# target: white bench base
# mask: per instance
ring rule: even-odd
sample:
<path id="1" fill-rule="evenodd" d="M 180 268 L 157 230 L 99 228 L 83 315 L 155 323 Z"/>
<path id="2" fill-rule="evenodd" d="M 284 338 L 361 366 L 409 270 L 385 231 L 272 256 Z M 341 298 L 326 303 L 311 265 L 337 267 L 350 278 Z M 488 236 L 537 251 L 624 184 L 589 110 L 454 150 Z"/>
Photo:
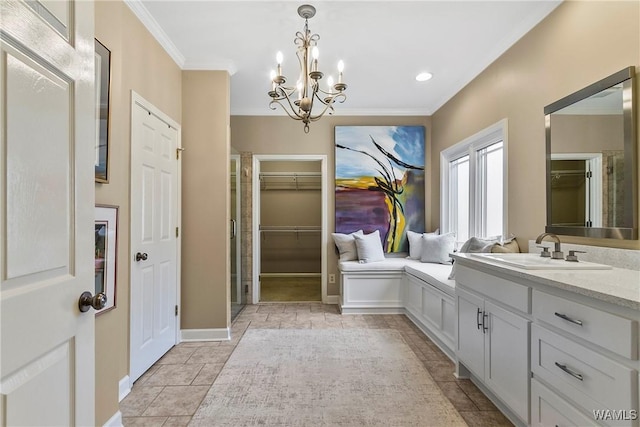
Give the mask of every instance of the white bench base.
<path id="1" fill-rule="evenodd" d="M 438 345 L 449 358 L 455 361 L 455 312 L 454 281 L 447 279 L 452 266 L 424 263 L 414 260 L 399 258 L 389 258 L 384 261 L 367 264 L 360 264 L 356 262 L 341 262 L 340 299 L 340 309 L 342 314 L 404 314 Z"/>

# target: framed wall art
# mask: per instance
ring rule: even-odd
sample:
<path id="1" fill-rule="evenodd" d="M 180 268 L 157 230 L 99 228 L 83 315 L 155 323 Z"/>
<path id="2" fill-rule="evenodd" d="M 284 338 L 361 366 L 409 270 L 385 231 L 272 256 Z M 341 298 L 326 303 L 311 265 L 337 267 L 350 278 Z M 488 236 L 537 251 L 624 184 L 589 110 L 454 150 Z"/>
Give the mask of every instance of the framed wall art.
<path id="1" fill-rule="evenodd" d="M 95 84 L 96 106 L 96 125 L 95 148 L 95 181 L 101 183 L 109 183 L 109 137 L 110 97 L 110 59 L 111 53 L 104 45 L 95 39 Z"/>
<path id="2" fill-rule="evenodd" d="M 408 252 L 406 231 L 424 232 L 425 222 L 425 128 L 421 126 L 335 126 L 335 232 L 348 234 L 360 230 L 369 233 L 379 230 L 385 253 Z"/>
<path id="3" fill-rule="evenodd" d="M 103 292 L 107 297 L 107 302 L 105 308 L 96 313 L 100 314 L 116 307 L 117 239 L 118 213 L 118 206 L 96 205 L 95 210 L 95 291 L 94 295 Z"/>

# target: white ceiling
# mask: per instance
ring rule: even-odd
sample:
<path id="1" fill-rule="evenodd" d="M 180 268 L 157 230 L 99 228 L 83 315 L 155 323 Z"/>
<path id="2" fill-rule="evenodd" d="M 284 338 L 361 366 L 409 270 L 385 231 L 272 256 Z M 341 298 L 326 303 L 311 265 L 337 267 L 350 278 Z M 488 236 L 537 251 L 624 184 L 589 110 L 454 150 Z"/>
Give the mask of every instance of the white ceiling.
<path id="1" fill-rule="evenodd" d="M 308 21 L 311 32 L 319 34 L 319 70 L 336 78 L 336 64 L 340 58 L 345 62 L 344 80 L 348 85 L 346 103 L 336 106 L 336 115 L 431 115 L 514 43 L 550 13 L 562 1 L 333 1 L 313 0 L 318 13 Z M 264 115 L 275 114 L 268 108 L 269 73 L 275 66 L 275 55 L 278 50 L 284 53 L 283 74 L 293 81 L 299 72 L 293 42 L 296 32 L 302 30 L 305 21 L 297 15 L 297 7 L 305 1 L 124 0 L 183 70 L 228 70 L 231 74 L 231 114 L 236 115 Z M 427 82 L 417 82 L 414 77 L 421 71 L 431 72 L 435 76 Z"/>

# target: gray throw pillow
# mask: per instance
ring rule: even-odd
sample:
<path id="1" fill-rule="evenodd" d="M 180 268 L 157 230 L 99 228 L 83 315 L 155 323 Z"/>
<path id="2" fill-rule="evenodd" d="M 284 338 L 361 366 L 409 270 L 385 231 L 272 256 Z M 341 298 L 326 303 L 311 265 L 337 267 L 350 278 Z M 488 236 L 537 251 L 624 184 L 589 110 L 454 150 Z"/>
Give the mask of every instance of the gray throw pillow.
<path id="1" fill-rule="evenodd" d="M 446 234 L 438 235 L 422 235 L 422 250 L 421 261 L 425 262 L 445 264 L 451 264 L 451 257 L 448 255 L 454 251 L 455 243 L 455 233 L 451 232 Z"/>
<path id="2" fill-rule="evenodd" d="M 370 263 L 385 260 L 384 252 L 381 243 L 379 231 L 377 230 L 372 233 L 364 235 L 354 235 L 356 247 L 357 247 L 358 258 L 361 263 Z"/>
<path id="3" fill-rule="evenodd" d="M 358 254 L 355 242 L 354 235 L 362 235 L 364 230 L 359 230 L 351 234 L 331 233 L 335 244 L 338 249 L 340 261 L 345 261 L 358 260 Z"/>
<path id="4" fill-rule="evenodd" d="M 499 238 L 482 239 L 475 237 L 471 237 L 463 244 L 458 253 L 491 253 L 493 248 L 500 245 Z M 455 279 L 455 262 L 450 273 L 448 277 L 449 281 Z"/>
<path id="5" fill-rule="evenodd" d="M 465 242 L 458 252 L 463 253 L 490 253 L 493 246 L 500 243 L 498 239 L 482 239 L 475 237 L 471 237 Z"/>
<path id="6" fill-rule="evenodd" d="M 407 231 L 407 237 L 409 244 L 409 258 L 419 260 L 421 259 L 422 251 L 422 235 L 438 235 L 438 229 L 434 232 L 430 233 L 418 233 L 408 230 Z"/>

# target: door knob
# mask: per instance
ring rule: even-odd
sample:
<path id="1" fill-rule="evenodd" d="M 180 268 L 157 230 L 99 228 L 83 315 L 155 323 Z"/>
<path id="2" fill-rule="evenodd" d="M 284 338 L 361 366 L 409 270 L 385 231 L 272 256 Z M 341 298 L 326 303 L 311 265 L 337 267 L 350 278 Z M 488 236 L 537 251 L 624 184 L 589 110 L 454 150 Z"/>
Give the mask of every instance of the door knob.
<path id="1" fill-rule="evenodd" d="M 78 305 L 80 312 L 86 312 L 92 307 L 96 310 L 100 310 L 104 308 L 107 302 L 107 296 L 103 293 L 99 293 L 94 296 L 88 291 L 84 291 L 81 295 L 79 299 Z"/>
<path id="2" fill-rule="evenodd" d="M 137 252 L 135 256 L 135 261 L 139 262 L 140 260 L 144 261 L 148 259 L 148 255 L 147 253 L 143 253 Z"/>

